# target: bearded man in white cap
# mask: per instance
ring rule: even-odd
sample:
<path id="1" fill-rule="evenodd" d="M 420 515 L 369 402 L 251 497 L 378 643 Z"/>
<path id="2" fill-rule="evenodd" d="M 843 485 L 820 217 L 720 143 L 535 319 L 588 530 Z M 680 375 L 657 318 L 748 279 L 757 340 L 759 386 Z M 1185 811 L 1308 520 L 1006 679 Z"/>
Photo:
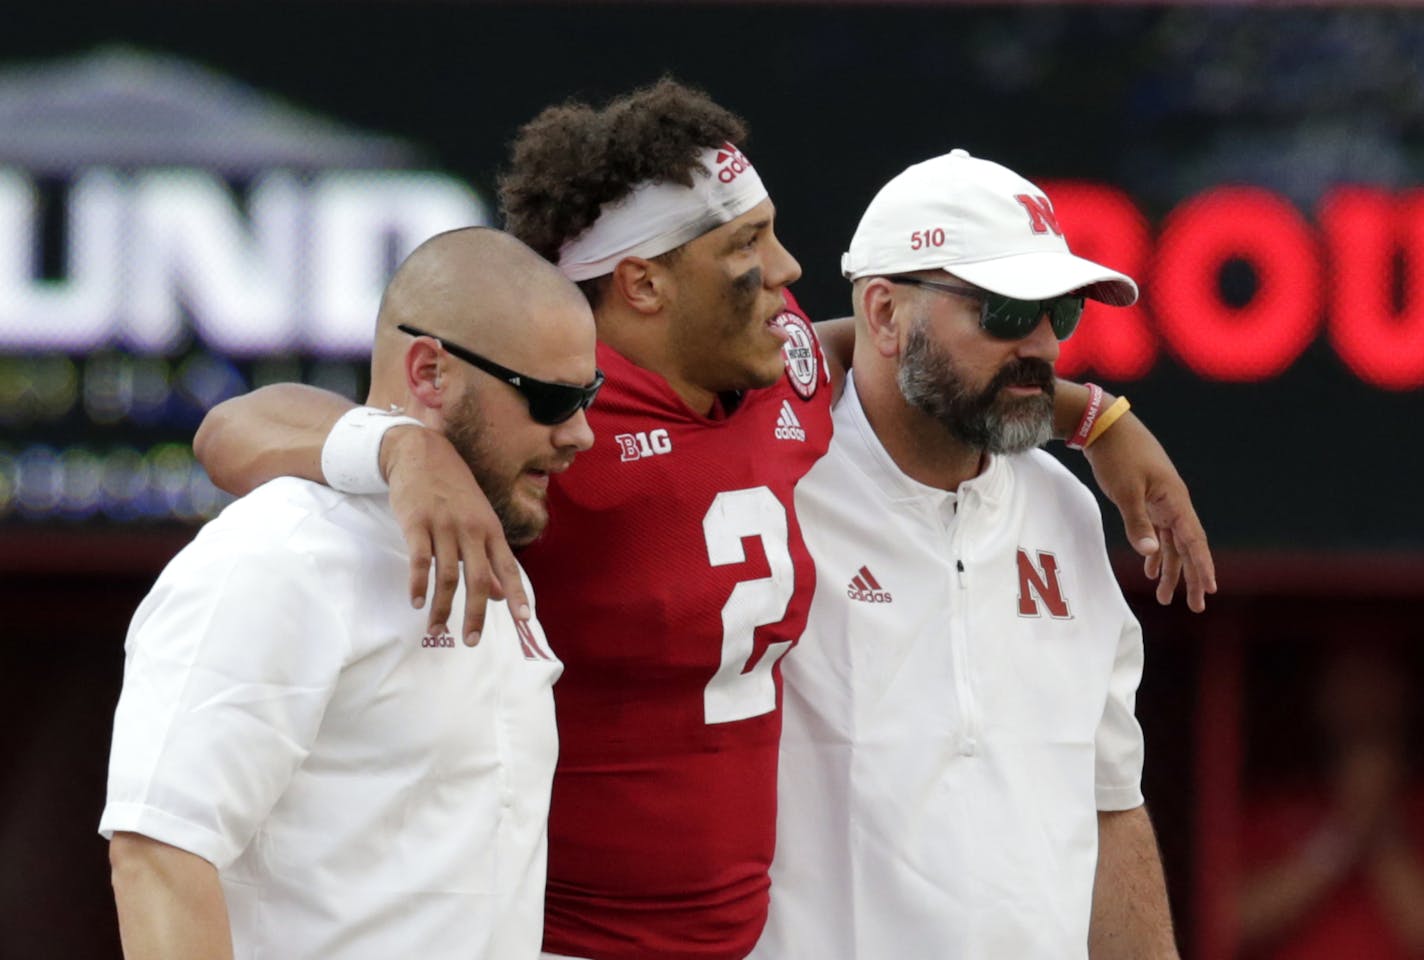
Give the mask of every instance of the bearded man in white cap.
<path id="1" fill-rule="evenodd" d="M 1140 787 L 1144 740 L 1132 711 L 1143 664 L 1143 638 L 1110 569 L 1096 499 L 1057 460 L 1036 448 L 1051 436 L 1055 361 L 1089 298 L 1122 307 L 1138 297 L 1132 279 L 1071 254 L 1044 191 L 998 164 L 956 151 L 904 170 L 873 198 L 843 259 L 857 317 L 854 362 L 835 412 L 831 449 L 798 485 L 795 502 L 816 566 L 817 588 L 798 654 L 785 661 L 778 829 L 769 924 L 754 956 L 923 960 L 1176 957 L 1160 859 Z M 1077 440 L 1088 443 L 1122 408 L 1093 411 Z"/>

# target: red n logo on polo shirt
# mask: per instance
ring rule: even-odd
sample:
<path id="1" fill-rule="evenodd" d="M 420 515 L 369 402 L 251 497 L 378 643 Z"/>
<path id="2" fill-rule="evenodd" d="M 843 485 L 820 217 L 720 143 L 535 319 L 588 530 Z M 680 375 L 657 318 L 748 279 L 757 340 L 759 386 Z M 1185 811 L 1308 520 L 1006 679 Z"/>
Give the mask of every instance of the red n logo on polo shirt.
<path id="1" fill-rule="evenodd" d="M 1054 554 L 1036 550 L 1037 564 L 1022 547 L 1017 552 L 1017 565 L 1019 583 L 1018 612 L 1021 617 L 1041 617 L 1040 602 L 1047 607 L 1049 615 L 1056 619 L 1067 619 L 1072 617 L 1060 583 L 1056 558 Z"/>
<path id="2" fill-rule="evenodd" d="M 1059 236 L 1064 235 L 1054 211 L 1047 197 L 1025 194 L 1015 195 L 1016 201 L 1023 206 L 1029 215 L 1032 231 L 1036 234 L 1043 234 L 1050 231 Z"/>
<path id="3" fill-rule="evenodd" d="M 523 620 L 515 619 L 514 624 L 519 640 L 524 659 L 552 661 L 554 657 L 546 651 L 527 623 Z"/>

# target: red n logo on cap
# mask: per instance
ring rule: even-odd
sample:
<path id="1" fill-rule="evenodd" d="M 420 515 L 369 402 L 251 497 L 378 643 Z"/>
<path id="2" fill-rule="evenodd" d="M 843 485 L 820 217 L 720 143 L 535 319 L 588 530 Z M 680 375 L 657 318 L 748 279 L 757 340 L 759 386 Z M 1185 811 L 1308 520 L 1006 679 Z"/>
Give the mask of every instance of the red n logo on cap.
<path id="1" fill-rule="evenodd" d="M 1040 617 L 1039 601 L 1046 606 L 1051 617 L 1057 619 L 1069 619 L 1071 615 L 1059 581 L 1056 558 L 1052 553 L 1036 551 L 1038 562 L 1037 567 L 1024 549 L 1018 548 L 1017 553 L 1017 566 L 1019 583 L 1018 612 L 1021 617 Z"/>
<path id="2" fill-rule="evenodd" d="M 1036 234 L 1044 234 L 1050 230 L 1055 234 L 1061 237 L 1063 233 L 1051 204 L 1046 197 L 1021 194 L 1014 197 L 1021 204 L 1029 214 L 1032 231 Z"/>

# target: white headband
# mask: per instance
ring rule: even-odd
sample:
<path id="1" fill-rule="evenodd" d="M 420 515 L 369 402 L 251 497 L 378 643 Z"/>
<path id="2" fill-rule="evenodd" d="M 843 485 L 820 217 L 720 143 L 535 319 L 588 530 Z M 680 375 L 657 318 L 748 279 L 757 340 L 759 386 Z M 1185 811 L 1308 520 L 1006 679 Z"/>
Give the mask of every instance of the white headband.
<path id="1" fill-rule="evenodd" d="M 559 267 L 570 280 L 580 281 L 610 274 L 621 260 L 631 257 L 651 258 L 667 252 L 747 212 L 769 196 L 757 173 L 741 151 L 728 142 L 719 147 L 705 149 L 700 156 L 701 167 L 692 168 L 693 187 L 667 182 L 643 182 L 620 200 L 604 205 L 595 224 L 560 248 Z"/>

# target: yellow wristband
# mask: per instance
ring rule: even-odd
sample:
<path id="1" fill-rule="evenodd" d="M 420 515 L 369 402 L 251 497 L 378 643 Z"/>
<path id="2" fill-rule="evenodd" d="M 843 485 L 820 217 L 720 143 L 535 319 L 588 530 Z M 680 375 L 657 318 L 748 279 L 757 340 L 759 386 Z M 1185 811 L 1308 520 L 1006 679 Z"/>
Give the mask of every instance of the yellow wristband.
<path id="1" fill-rule="evenodd" d="M 1124 414 L 1130 410 L 1131 405 L 1125 396 L 1119 396 L 1108 408 L 1099 415 L 1087 439 L 1082 445 L 1085 449 L 1093 443 L 1104 433 Z"/>

